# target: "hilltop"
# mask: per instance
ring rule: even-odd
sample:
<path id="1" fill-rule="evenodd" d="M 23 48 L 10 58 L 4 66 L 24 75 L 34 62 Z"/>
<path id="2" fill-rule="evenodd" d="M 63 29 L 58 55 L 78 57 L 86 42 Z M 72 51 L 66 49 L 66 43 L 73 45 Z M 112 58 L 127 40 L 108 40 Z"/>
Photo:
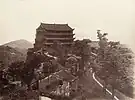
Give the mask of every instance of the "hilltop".
<path id="1" fill-rule="evenodd" d="M 34 47 L 32 46 L 34 45 L 30 42 L 26 40 L 23 39 L 12 41 L 3 45 L 8 46 L 14 48 L 26 49 Z"/>
<path id="2" fill-rule="evenodd" d="M 32 46 L 34 45 L 30 42 L 26 40 L 22 39 L 18 40 L 12 41 L 3 45 L 3 46 L 7 46 L 11 47 L 20 52 L 24 54 L 28 53 L 27 52 L 27 49 L 30 48 L 34 47 Z"/>

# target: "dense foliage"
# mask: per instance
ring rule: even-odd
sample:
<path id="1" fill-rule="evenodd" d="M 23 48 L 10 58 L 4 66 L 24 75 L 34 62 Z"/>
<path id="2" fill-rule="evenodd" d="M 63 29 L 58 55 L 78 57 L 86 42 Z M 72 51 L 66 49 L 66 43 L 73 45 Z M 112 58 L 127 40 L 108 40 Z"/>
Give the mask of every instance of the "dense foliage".
<path id="1" fill-rule="evenodd" d="M 39 49 L 41 50 L 35 51 L 33 49 L 27 53 L 27 58 L 25 62 L 23 61 L 18 61 L 11 63 L 6 71 L 9 79 L 9 75 L 11 79 L 8 80 L 13 81 L 20 81 L 25 84 L 27 85 L 28 91 L 32 89 L 33 82 L 37 83 L 36 86 L 37 84 L 36 90 L 38 90 L 38 81 L 43 78 L 44 78 L 57 71 L 58 71 L 59 65 L 67 66 L 66 65 L 69 52 L 72 55 L 76 55 L 68 58 L 70 58 L 75 59 L 77 63 L 79 63 L 79 67 L 84 74 L 85 70 L 85 67 L 88 66 L 93 68 L 93 72 L 101 79 L 104 81 L 104 90 L 109 84 L 112 88 L 113 96 L 114 96 L 115 89 L 116 89 L 122 92 L 128 96 L 133 97 L 133 52 L 129 49 L 127 47 L 123 47 L 119 42 L 108 41 L 107 37 L 107 33 L 101 34 L 100 30 L 97 32 L 98 42 L 99 48 L 94 50 L 93 52 L 93 47 L 92 47 L 87 44 L 92 43 L 92 41 L 88 39 L 78 40 L 74 41 L 72 46 L 68 48 L 63 47 L 59 42 L 54 42 L 54 43 L 50 49 L 44 48 Z M 52 55 L 56 56 L 59 58 L 57 60 L 51 57 L 49 57 L 44 53 L 48 52 Z M 5 79 L 7 78 L 2 78 L 2 73 L 1 76 L 0 74 L 1 78 L 6 84 L 6 85 L 10 83 Z M 70 68 L 75 65 L 76 66 L 77 64 L 71 63 L 73 64 L 69 64 L 69 68 Z M 78 61 L 77 56 L 82 60 Z M 79 73 L 78 77 L 82 75 L 82 73 Z M 1 66 L 5 66 L 2 63 Z M 52 50 L 52 52 L 49 51 Z"/>
<path id="2" fill-rule="evenodd" d="M 100 66 L 97 70 L 97 75 L 102 79 L 103 79 L 106 85 L 109 84 L 112 86 L 113 90 L 116 89 L 120 90 L 122 92 L 131 97 L 133 97 L 133 86 L 131 86 L 131 84 L 133 80 L 132 75 L 133 77 L 133 54 L 131 50 L 126 47 L 122 48 L 120 43 L 119 42 L 115 42 L 109 41 L 108 40 L 106 37 L 107 33 L 101 34 L 99 30 L 97 33 L 98 34 L 99 44 L 100 47 L 98 51 L 97 60 L 99 66 L 100 64 Z"/>
<path id="3" fill-rule="evenodd" d="M 4 46 L 0 46 L 0 61 L 4 64 L 4 68 L 7 67 L 9 67 L 7 66 L 14 62 L 19 61 L 25 61 L 25 60 L 26 57 L 23 53 L 19 52 L 13 48 L 12 47 Z"/>
<path id="4" fill-rule="evenodd" d="M 74 41 L 74 42 L 71 48 L 72 52 L 72 54 L 74 54 L 81 57 L 80 69 L 84 70 L 84 66 L 86 66 L 86 64 L 90 59 L 91 49 L 88 45 L 89 42 L 92 42 L 88 39 L 84 39 L 82 40 L 78 40 Z"/>

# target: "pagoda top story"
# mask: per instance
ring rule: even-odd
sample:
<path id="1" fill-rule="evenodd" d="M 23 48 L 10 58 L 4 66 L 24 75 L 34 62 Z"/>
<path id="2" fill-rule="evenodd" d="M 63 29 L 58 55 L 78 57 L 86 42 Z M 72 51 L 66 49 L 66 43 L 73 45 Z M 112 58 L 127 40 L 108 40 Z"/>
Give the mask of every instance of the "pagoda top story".
<path id="1" fill-rule="evenodd" d="M 52 31 L 59 31 L 64 32 L 69 31 L 73 31 L 75 29 L 73 29 L 67 24 L 51 24 L 45 23 L 41 23 L 39 27 L 38 26 L 37 30 Z"/>

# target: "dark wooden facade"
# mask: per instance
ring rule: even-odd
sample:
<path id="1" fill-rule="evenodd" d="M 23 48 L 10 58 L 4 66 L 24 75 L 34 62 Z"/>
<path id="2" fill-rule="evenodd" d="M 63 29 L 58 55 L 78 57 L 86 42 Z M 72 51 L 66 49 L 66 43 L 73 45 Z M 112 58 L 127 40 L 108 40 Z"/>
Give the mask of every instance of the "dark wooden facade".
<path id="1" fill-rule="evenodd" d="M 74 39 L 73 35 L 74 36 L 73 32 L 74 28 L 73 30 L 70 26 L 67 25 L 69 24 L 49 24 L 41 23 L 40 25 L 36 30 L 36 37 L 35 41 L 34 48 L 39 48 L 44 45 L 45 46 L 49 46 L 53 44 L 53 43 L 57 41 L 61 43 L 63 45 L 69 46 L 73 43 Z"/>

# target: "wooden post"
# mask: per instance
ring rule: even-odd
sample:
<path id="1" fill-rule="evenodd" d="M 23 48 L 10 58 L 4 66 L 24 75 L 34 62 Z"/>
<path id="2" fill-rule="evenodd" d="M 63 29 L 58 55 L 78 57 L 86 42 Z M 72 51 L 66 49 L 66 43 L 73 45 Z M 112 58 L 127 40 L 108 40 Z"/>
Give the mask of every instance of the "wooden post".
<path id="1" fill-rule="evenodd" d="M 36 83 L 37 86 L 36 86 L 39 91 L 39 80 L 37 80 Z"/>
<path id="2" fill-rule="evenodd" d="M 50 76 L 49 78 L 50 72 L 50 66 L 48 69 L 49 76 L 48 74 L 48 84 L 50 84 Z"/>
<path id="3" fill-rule="evenodd" d="M 48 84 L 50 84 L 49 74 L 48 77 Z"/>
<path id="4" fill-rule="evenodd" d="M 78 87 L 78 77 L 76 80 L 76 91 Z"/>
<path id="5" fill-rule="evenodd" d="M 104 98 L 106 95 L 106 84 L 104 80 L 103 88 Z"/>
<path id="6" fill-rule="evenodd" d="M 114 86 L 112 86 L 112 100 L 114 100 Z"/>

